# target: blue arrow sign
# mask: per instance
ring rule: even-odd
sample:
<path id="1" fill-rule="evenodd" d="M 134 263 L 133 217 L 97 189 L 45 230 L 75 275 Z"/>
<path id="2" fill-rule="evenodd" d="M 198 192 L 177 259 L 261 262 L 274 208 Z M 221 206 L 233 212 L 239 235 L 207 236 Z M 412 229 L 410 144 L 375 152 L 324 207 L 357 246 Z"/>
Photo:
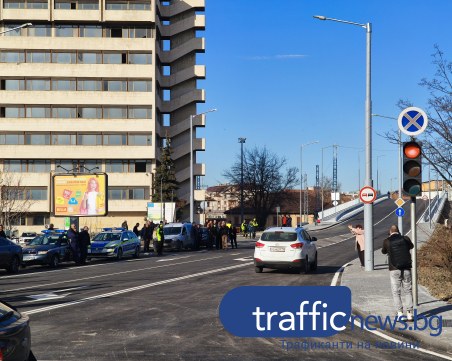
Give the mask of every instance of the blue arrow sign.
<path id="1" fill-rule="evenodd" d="M 395 210 L 395 214 L 399 217 L 403 217 L 405 213 L 405 210 L 402 208 L 398 208 Z"/>
<path id="2" fill-rule="evenodd" d="M 398 121 L 398 125 L 400 130 L 406 134 L 410 136 L 415 136 L 420 134 L 426 129 L 428 122 L 428 118 L 426 114 L 422 109 L 415 107 L 409 107 L 404 110 L 399 114 Z"/>

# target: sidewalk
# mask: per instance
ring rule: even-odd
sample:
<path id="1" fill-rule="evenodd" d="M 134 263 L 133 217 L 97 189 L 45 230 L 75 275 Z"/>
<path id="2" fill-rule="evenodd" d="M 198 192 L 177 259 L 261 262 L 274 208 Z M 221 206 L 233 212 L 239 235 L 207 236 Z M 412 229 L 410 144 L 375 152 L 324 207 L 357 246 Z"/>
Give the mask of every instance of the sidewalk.
<path id="1" fill-rule="evenodd" d="M 349 287 L 352 293 L 352 302 L 353 314 L 365 317 L 369 314 L 384 317 L 389 316 L 394 317 L 395 313 L 391 291 L 387 259 L 387 256 L 382 254 L 381 249 L 374 252 L 374 271 L 368 273 L 360 267 L 359 259 L 355 259 L 349 266 L 345 267 L 341 280 L 341 285 Z M 436 351 L 452 355 L 452 304 L 437 300 L 429 294 L 426 288 L 418 285 L 418 297 L 419 305 L 415 308 L 420 315 L 429 316 L 435 315 L 442 316 L 443 322 L 442 333 L 435 337 L 429 334 L 431 333 L 435 334 L 439 331 L 432 331 L 429 327 L 423 331 L 418 330 L 394 331 L 390 333 L 395 339 L 400 338 L 399 334 L 413 338 L 420 342 L 420 347 L 425 348 L 432 346 Z M 435 318 L 433 326 L 433 329 L 439 330 Z"/>

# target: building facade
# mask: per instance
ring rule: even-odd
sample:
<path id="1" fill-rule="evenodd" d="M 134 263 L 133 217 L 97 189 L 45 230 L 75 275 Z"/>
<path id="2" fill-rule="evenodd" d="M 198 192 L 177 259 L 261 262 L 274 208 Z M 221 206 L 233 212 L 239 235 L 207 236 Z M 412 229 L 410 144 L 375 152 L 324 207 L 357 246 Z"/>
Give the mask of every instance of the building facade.
<path id="1" fill-rule="evenodd" d="M 151 193 L 153 177 L 166 136 L 171 137 L 176 178 L 179 183 L 179 198 L 190 201 L 190 115 L 196 114 L 197 104 L 205 101 L 205 92 L 197 87 L 198 79 L 205 78 L 205 66 L 196 64 L 196 54 L 204 51 L 204 39 L 196 33 L 205 29 L 204 0 L 165 1 L 155 0 L 0 0 L 0 29 L 4 32 L 0 39 L 0 152 L 2 179 L 2 190 L 20 185 L 21 191 L 7 193 L 19 199 L 30 199 L 29 210 L 12 223 L 19 230 L 40 230 L 49 222 L 62 229 L 65 220 L 52 215 L 50 180 L 53 173 L 70 172 L 106 172 L 109 177 L 108 197 L 110 210 L 106 217 L 87 217 L 80 220 L 80 225 L 89 225 L 92 230 L 107 226 L 118 226 L 126 219 L 131 227 L 138 221 L 142 225 Z M 204 175 L 204 164 L 196 164 L 196 151 L 204 150 L 205 140 L 196 138 L 196 127 L 204 127 L 205 119 L 201 116 L 194 118 L 194 177 Z M 19 28 L 25 22 L 33 25 Z"/>

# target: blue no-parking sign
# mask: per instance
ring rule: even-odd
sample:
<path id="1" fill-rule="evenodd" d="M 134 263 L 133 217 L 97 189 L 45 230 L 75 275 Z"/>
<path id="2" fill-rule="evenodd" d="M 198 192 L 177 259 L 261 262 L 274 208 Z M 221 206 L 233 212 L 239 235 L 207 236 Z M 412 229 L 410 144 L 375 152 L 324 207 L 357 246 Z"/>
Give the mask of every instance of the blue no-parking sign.
<path id="1" fill-rule="evenodd" d="M 405 213 L 404 209 L 400 207 L 395 210 L 395 214 L 399 217 L 403 217 Z"/>
<path id="2" fill-rule="evenodd" d="M 410 107 L 405 109 L 399 114 L 398 121 L 398 125 L 400 130 L 404 133 L 410 136 L 416 136 L 422 133 L 426 128 L 428 124 L 428 118 L 426 114 L 422 109 L 415 107 Z"/>

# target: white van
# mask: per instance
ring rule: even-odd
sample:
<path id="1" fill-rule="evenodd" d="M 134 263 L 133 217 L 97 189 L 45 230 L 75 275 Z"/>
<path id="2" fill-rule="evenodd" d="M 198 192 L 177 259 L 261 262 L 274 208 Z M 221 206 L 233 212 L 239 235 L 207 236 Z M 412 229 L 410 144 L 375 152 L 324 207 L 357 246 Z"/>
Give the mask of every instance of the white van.
<path id="1" fill-rule="evenodd" d="M 164 233 L 164 249 L 168 249 L 179 250 L 190 248 L 191 249 L 195 249 L 195 239 L 193 227 L 191 223 L 170 223 L 165 225 L 163 229 Z"/>

